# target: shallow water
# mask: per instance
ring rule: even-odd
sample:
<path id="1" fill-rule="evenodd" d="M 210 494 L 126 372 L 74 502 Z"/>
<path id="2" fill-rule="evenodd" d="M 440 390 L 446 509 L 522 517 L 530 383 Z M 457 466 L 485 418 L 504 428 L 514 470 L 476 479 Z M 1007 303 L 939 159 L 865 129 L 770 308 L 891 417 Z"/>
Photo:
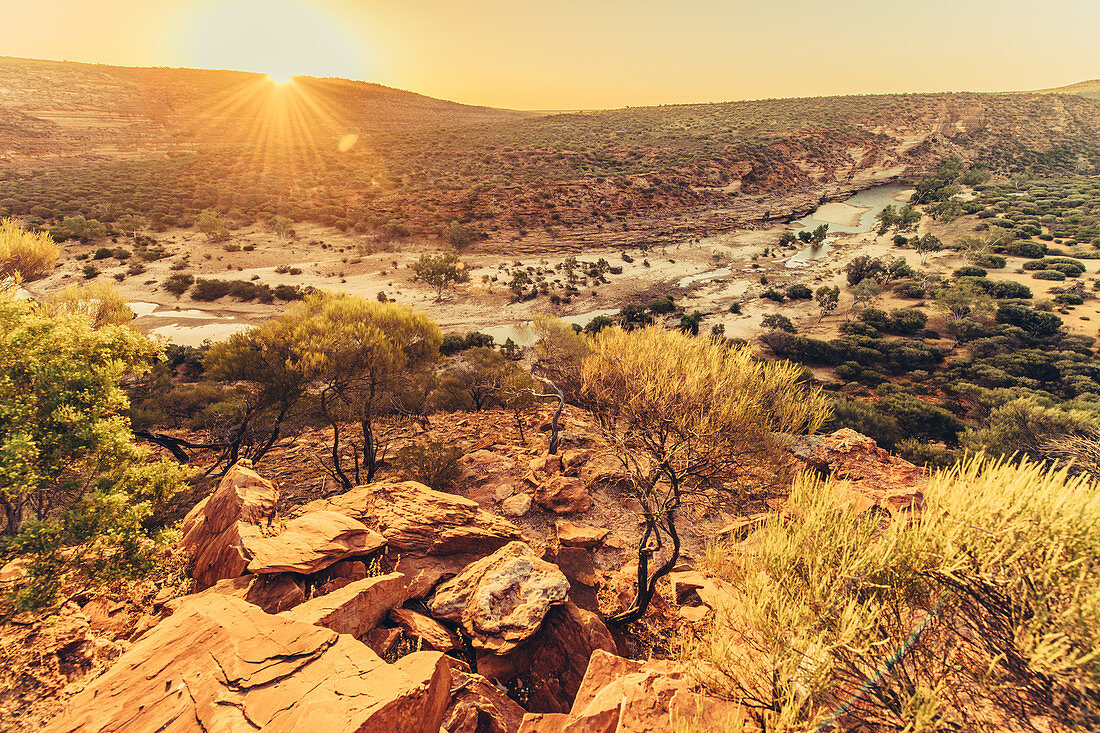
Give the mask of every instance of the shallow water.
<path id="1" fill-rule="evenodd" d="M 728 275 L 732 272 L 729 268 L 721 268 L 694 275 L 690 275 L 680 279 L 677 284 L 679 287 L 683 288 L 697 282 L 704 282 Z"/>
<path id="2" fill-rule="evenodd" d="M 787 259 L 785 266 L 789 268 L 796 268 L 808 266 L 819 260 L 827 258 L 832 249 L 832 243 L 836 238 L 827 238 L 819 245 L 806 247 Z"/>
<path id="3" fill-rule="evenodd" d="M 911 187 L 901 184 L 886 184 L 861 191 L 841 202 L 856 207 L 869 209 L 862 214 L 858 226 L 852 227 L 821 220 L 815 218 L 817 210 L 801 220 L 793 222 L 796 231 L 811 230 L 822 224 L 829 224 L 829 231 L 835 233 L 843 233 L 852 234 L 870 231 L 875 222 L 875 218 L 879 212 L 888 206 L 901 204 L 894 197 Z"/>

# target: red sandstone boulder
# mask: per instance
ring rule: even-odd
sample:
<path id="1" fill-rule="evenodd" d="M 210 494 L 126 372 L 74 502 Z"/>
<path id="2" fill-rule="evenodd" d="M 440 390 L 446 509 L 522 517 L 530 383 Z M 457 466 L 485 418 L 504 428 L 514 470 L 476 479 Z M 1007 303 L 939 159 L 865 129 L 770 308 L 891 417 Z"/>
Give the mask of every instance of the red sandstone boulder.
<path id="1" fill-rule="evenodd" d="M 512 542 L 491 555 L 471 564 L 455 577 L 439 586 L 427 606 L 433 616 L 461 624 L 476 648 L 505 654 L 537 631 L 550 607 L 566 602 L 569 590 L 568 580 L 556 566 L 538 558 L 529 547 L 521 542 Z"/>
<path id="2" fill-rule="evenodd" d="M 453 677 L 451 702 L 444 715 L 443 728 L 449 733 L 515 733 L 522 723 L 525 712 L 522 708 L 483 676 L 452 669 L 451 673 Z"/>
<path id="3" fill-rule="evenodd" d="M 326 628 L 356 637 L 362 637 L 377 626 L 380 621 L 388 615 L 391 610 L 401 605 L 408 597 L 403 574 L 399 573 L 384 575 L 350 582 L 345 586 L 329 594 L 318 596 L 297 606 L 291 610 L 280 614 L 285 618 Z"/>
<path id="4" fill-rule="evenodd" d="M 214 731 L 225 732 L 265 730 L 398 731 L 437 733 L 447 706 L 451 679 L 449 667 L 439 653 L 416 653 L 389 665 L 353 637 L 269 614 L 237 598 L 214 594 L 189 597 L 173 602 L 176 611 L 137 642 L 111 668 L 72 698 L 66 712 L 47 725 L 47 731 L 95 733 L 113 731 Z"/>
<path id="5" fill-rule="evenodd" d="M 209 587 L 220 580 L 237 577 L 245 573 L 249 559 L 243 545 L 246 538 L 258 537 L 273 522 L 278 494 L 275 485 L 252 471 L 250 461 L 240 461 L 231 468 L 211 495 L 196 505 L 183 520 L 181 547 L 189 552 L 194 559 L 193 577 L 199 590 Z"/>
<path id="6" fill-rule="evenodd" d="M 592 506 L 592 499 L 582 479 L 559 475 L 554 475 L 539 485 L 534 494 L 534 500 L 540 506 L 557 514 L 576 513 L 582 513 L 588 511 Z"/>
<path id="7" fill-rule="evenodd" d="M 739 729 L 744 721 L 743 714 L 737 704 L 710 698 L 696 690 L 691 676 L 683 666 L 664 661 L 636 662 L 597 650 L 592 657 L 580 688 L 568 714 L 527 714 L 520 729 L 521 733 L 545 733 L 557 731 L 564 733 L 638 733 L 653 731 L 718 731 Z"/>
<path id="8" fill-rule="evenodd" d="M 550 609 L 542 626 L 532 638 L 506 655 L 500 656 L 480 651 L 477 657 L 478 671 L 490 679 L 505 682 L 521 675 L 527 680 L 528 697 L 527 710 L 534 712 L 566 712 L 579 689 L 591 656 L 596 651 L 616 653 L 616 645 L 610 633 L 598 615 L 580 608 L 571 602 Z"/>
<path id="9" fill-rule="evenodd" d="M 430 648 L 442 652 L 448 652 L 458 647 L 459 641 L 455 634 L 433 619 L 410 609 L 394 608 L 389 615 L 390 619 L 400 627 L 408 637 L 420 640 Z"/>
<path id="10" fill-rule="evenodd" d="M 218 594 L 234 596 L 259 607 L 268 613 L 277 613 L 291 609 L 304 601 L 305 597 L 301 587 L 288 575 L 279 574 L 259 576 L 249 574 L 234 578 L 221 580 L 213 586 L 200 594 Z"/>
<path id="11" fill-rule="evenodd" d="M 878 505 L 892 512 L 915 510 L 919 511 L 923 503 L 923 490 L 929 480 L 927 471 L 878 447 L 874 440 L 846 427 L 828 435 L 798 437 L 790 449 L 795 457 L 814 468 L 850 482 L 850 488 L 866 497 L 867 506 Z"/>
<path id="12" fill-rule="evenodd" d="M 579 524 L 565 520 L 556 520 L 555 525 L 555 534 L 560 545 L 564 547 L 584 548 L 589 549 L 594 548 L 600 544 L 609 533 L 608 529 Z"/>
<path id="13" fill-rule="evenodd" d="M 244 539 L 244 548 L 250 559 L 247 567 L 250 572 L 258 574 L 289 572 L 312 574 L 349 557 L 370 554 L 385 546 L 385 538 L 367 528 L 364 524 L 341 513 L 329 511 L 314 511 L 289 521 L 277 535 L 265 537 L 249 537 Z"/>
<path id="14" fill-rule="evenodd" d="M 357 487 L 346 493 L 324 500 L 315 501 L 302 508 L 301 513 L 323 510 L 336 511 L 363 522 L 383 535 L 391 549 L 397 552 L 430 555 L 473 554 L 481 557 L 514 540 L 523 539 L 520 530 L 509 521 L 481 510 L 476 502 L 462 497 L 433 490 L 419 483 L 411 481 L 395 482 L 386 481 Z"/>

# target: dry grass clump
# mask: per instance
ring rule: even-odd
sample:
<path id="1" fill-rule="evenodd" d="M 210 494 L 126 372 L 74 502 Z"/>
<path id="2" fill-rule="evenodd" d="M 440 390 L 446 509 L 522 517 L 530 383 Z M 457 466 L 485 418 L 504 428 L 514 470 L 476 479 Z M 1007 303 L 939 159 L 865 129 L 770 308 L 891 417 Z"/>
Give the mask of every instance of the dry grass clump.
<path id="1" fill-rule="evenodd" d="M 795 483 L 787 511 L 772 515 L 758 544 L 750 548 L 715 548 L 707 562 L 735 588 L 709 632 L 688 646 L 686 655 L 701 662 L 703 682 L 716 693 L 741 701 L 769 730 L 830 730 L 866 726 L 878 730 L 1097 730 L 1100 717 L 1100 490 L 1086 478 L 1025 461 L 1015 465 L 976 458 L 933 477 L 920 519 L 883 525 L 880 515 L 857 514 L 851 506 L 837 506 L 831 486 L 806 476 Z"/>
<path id="2" fill-rule="evenodd" d="M 18 277 L 24 280 L 33 280 L 44 276 L 58 259 L 60 251 L 47 232 L 31 232 L 23 229 L 11 219 L 2 219 L 0 223 L 0 279 L 11 277 Z"/>

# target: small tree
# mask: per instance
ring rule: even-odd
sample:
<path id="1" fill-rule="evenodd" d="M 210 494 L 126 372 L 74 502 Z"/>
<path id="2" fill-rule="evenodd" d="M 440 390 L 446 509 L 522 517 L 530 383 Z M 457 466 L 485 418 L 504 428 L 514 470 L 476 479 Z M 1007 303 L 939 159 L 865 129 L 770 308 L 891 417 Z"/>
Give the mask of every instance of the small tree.
<path id="1" fill-rule="evenodd" d="M 373 302 L 364 298 L 344 295 L 313 295 L 293 304 L 283 316 L 292 338 L 291 357 L 316 390 L 321 414 L 333 429 L 332 474 L 347 489 L 353 483 L 341 466 L 340 425 L 350 419 L 359 424 L 361 440 L 360 448 L 368 482 L 373 480 L 387 438 L 376 431 L 377 421 L 382 415 L 395 412 L 394 396 L 411 373 L 434 364 L 438 359 L 442 335 L 437 325 L 425 315 L 398 304 Z"/>
<path id="2" fill-rule="evenodd" d="M 271 222 L 272 231 L 277 235 L 281 243 L 285 243 L 288 237 L 294 236 L 294 232 L 291 221 L 285 216 L 278 215 L 273 218 Z"/>
<path id="3" fill-rule="evenodd" d="M 443 230 L 443 238 L 453 249 L 460 249 L 468 245 L 474 241 L 475 237 L 475 233 L 469 228 L 457 222 L 453 222 Z"/>
<path id="4" fill-rule="evenodd" d="M 942 241 L 934 235 L 929 233 L 919 237 L 914 237 L 909 241 L 919 256 L 921 265 L 926 264 L 928 256 L 932 253 L 940 251 L 944 248 Z"/>
<path id="5" fill-rule="evenodd" d="M 638 545 L 638 587 L 635 602 L 613 620 L 621 624 L 643 617 L 660 578 L 672 570 L 679 556 L 678 514 L 683 502 L 690 501 L 714 507 L 732 505 L 758 491 L 776 488 L 786 480 L 791 457 L 783 448 L 783 436 L 816 431 L 829 414 L 827 403 L 821 392 L 800 385 L 802 369 L 787 362 L 765 362 L 754 359 L 749 348 L 732 348 L 716 340 L 690 338 L 675 331 L 652 328 L 627 332 L 611 327 L 592 339 L 592 351 L 581 364 L 582 395 L 614 444 L 641 506 L 645 529 Z M 666 559 L 651 573 L 649 564 L 663 554 Z"/>
<path id="6" fill-rule="evenodd" d="M 196 227 L 212 242 L 221 242 L 229 239 L 229 233 L 218 212 L 211 209 L 206 209 L 201 212 L 196 221 Z"/>
<path id="7" fill-rule="evenodd" d="M 949 331 L 958 339 L 962 333 L 963 324 L 976 318 L 992 312 L 995 302 L 991 296 L 969 281 L 958 281 L 949 286 L 936 291 L 933 301 L 933 306 L 946 316 Z"/>
<path id="8" fill-rule="evenodd" d="M 826 316 L 835 311 L 839 304 L 840 288 L 836 286 L 823 286 L 817 289 L 814 295 L 815 300 L 818 304 L 820 313 L 819 322 Z"/>
<path id="9" fill-rule="evenodd" d="M 169 462 L 148 463 L 148 453 L 133 443 L 128 420 L 123 415 L 130 406 L 119 379 L 145 371 L 157 353 L 157 344 L 128 328 L 108 325 L 96 330 L 83 315 L 49 316 L 43 309 L 0 292 L 0 503 L 5 515 L 5 535 L 16 535 L 15 550 L 29 555 L 28 575 L 15 586 L 17 606 L 30 610 L 51 603 L 66 576 L 90 586 L 149 569 L 154 546 L 143 522 L 164 505 L 182 482 L 181 471 Z M 27 507 L 34 511 L 35 518 L 24 521 Z"/>
<path id="10" fill-rule="evenodd" d="M 467 265 L 459 259 L 457 252 L 452 249 L 438 255 L 423 254 L 416 263 L 412 265 L 416 280 L 424 282 L 436 290 L 436 302 L 442 301 L 443 293 L 446 288 L 454 284 L 468 282 L 470 277 Z"/>

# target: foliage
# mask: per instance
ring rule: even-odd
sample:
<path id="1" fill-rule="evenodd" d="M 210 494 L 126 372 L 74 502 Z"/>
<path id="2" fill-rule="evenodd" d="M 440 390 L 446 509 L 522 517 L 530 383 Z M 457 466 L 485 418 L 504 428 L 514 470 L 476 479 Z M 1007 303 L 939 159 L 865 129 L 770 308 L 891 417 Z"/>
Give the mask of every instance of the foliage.
<path id="1" fill-rule="evenodd" d="M 10 219 L 1 219 L 0 224 L 0 281 L 13 276 L 25 280 L 33 280 L 45 276 L 59 257 L 59 250 L 50 235 L 44 232 L 33 232 L 23 229 Z"/>
<path id="2" fill-rule="evenodd" d="M 450 489 L 460 473 L 460 460 L 463 456 L 462 450 L 455 446 L 433 441 L 409 444 L 398 450 L 394 457 L 394 466 L 402 478 L 422 483 L 437 491 L 446 491 Z"/>
<path id="3" fill-rule="evenodd" d="M 840 292 L 839 287 L 835 286 L 829 287 L 822 284 L 815 292 L 814 297 L 819 307 L 820 314 L 819 321 L 832 312 L 838 307 Z"/>
<path id="4" fill-rule="evenodd" d="M 436 255 L 422 254 L 417 262 L 413 263 L 411 267 L 415 274 L 415 279 L 426 283 L 436 291 L 436 302 L 442 301 L 442 295 L 445 289 L 454 284 L 468 282 L 470 278 L 466 263 L 460 260 L 457 252 L 452 250 Z"/>
<path id="5" fill-rule="evenodd" d="M 46 312 L 52 316 L 71 315 L 85 317 L 94 330 L 107 325 L 123 325 L 132 321 L 135 315 L 115 286 L 107 282 L 97 282 L 84 285 L 73 285 L 51 295 L 46 302 Z"/>
<path id="6" fill-rule="evenodd" d="M 151 341 L 127 328 L 109 325 L 95 330 L 84 315 L 49 315 L 27 303 L 0 294 L 0 503 L 6 514 L 5 534 L 18 536 L 12 549 L 30 553 L 30 575 L 13 590 L 17 606 L 28 609 L 50 604 L 67 573 L 85 583 L 107 582 L 114 573 L 139 572 L 146 568 L 152 547 L 150 535 L 142 523 L 181 485 L 180 470 L 167 463 L 146 464 L 148 453 L 134 444 L 125 416 L 128 400 L 119 385 L 121 377 L 146 370 L 157 349 Z M 38 519 L 23 524 L 24 511 L 30 505 Z"/>
<path id="7" fill-rule="evenodd" d="M 796 333 L 796 329 L 788 317 L 781 314 L 768 314 L 761 320 L 761 326 L 766 329 L 783 331 L 789 333 Z"/>
<path id="8" fill-rule="evenodd" d="M 633 606 L 617 618 L 621 622 L 641 617 L 654 593 L 654 584 L 672 569 L 679 555 L 678 512 L 684 500 L 718 507 L 738 503 L 756 492 L 778 488 L 790 464 L 780 436 L 815 431 L 829 414 L 825 397 L 801 384 L 802 370 L 786 362 L 758 362 L 747 348 L 732 348 L 711 339 L 693 339 L 665 328 L 625 331 L 612 327 L 593 337 L 591 353 L 584 359 L 581 371 L 583 397 L 616 445 L 643 511 L 646 529 L 639 545 L 638 596 Z M 661 548 L 671 541 L 671 555 L 650 575 L 648 566 L 656 548 Z"/>
<path id="9" fill-rule="evenodd" d="M 926 731 L 942 730 L 1029 729 L 1037 719 L 1052 730 L 1095 729 L 1100 723 L 1095 702 L 1100 692 L 1100 568 L 1093 560 L 1100 537 L 1100 495 L 1096 486 L 1029 462 L 1013 465 L 972 459 L 958 468 L 936 474 L 925 492 L 920 517 L 883 526 L 878 516 L 837 501 L 834 487 L 806 476 L 795 484 L 784 512 L 770 514 L 757 552 L 745 553 L 724 547 L 708 553 L 711 570 L 729 582 L 734 596 L 719 611 L 710 632 L 688 655 L 705 661 L 703 682 L 718 695 L 741 702 L 760 726 L 778 730 L 808 730 L 872 725 L 879 729 Z M 981 690 L 979 705 L 970 690 Z"/>

